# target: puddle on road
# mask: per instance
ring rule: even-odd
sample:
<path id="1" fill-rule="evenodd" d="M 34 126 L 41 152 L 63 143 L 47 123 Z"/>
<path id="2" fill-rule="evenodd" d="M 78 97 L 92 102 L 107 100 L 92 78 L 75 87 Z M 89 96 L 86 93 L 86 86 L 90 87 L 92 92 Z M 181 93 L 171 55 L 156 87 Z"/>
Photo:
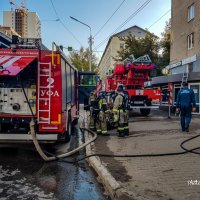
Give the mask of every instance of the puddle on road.
<path id="1" fill-rule="evenodd" d="M 23 176 L 21 172 L 17 169 L 16 170 L 12 170 L 8 168 L 3 168 L 1 165 L 0 168 L 0 189 L 1 187 L 0 194 L 0 199 L 26 199 L 55 199 L 54 196 L 54 194 L 50 192 L 47 194 L 41 189 L 36 185 L 29 182 L 26 177 Z"/>
<path id="2" fill-rule="evenodd" d="M 20 149 L 0 148 L 0 200 L 11 200 L 16 199 L 33 200 L 46 200 L 44 199 L 52 200 L 56 199 L 61 200 L 105 200 L 109 198 L 103 194 L 103 190 L 101 185 L 97 182 L 94 174 L 85 161 L 82 161 L 78 166 L 69 164 L 62 162 L 56 162 L 44 163 L 40 158 L 38 154 L 33 150 L 35 148 L 24 149 Z M 74 143 L 70 145 L 70 148 L 74 148 L 79 142 L 75 141 Z M 78 137 L 77 139 L 79 140 L 82 138 Z M 79 155 L 80 157 L 85 155 Z"/>
<path id="3" fill-rule="evenodd" d="M 36 172 L 32 174 L 23 173 L 20 169 L 13 169 L 13 167 L 8 166 L 4 167 L 0 166 L 0 200 L 7 199 L 5 200 L 14 199 L 47 199 L 72 200 L 76 199 L 81 200 L 81 199 L 94 200 L 103 200 L 107 199 L 102 193 L 102 189 L 100 185 L 96 182 L 95 178 L 90 169 L 82 169 L 73 165 L 68 166 L 68 164 L 54 162 L 56 163 L 51 163 L 45 164 Z"/>

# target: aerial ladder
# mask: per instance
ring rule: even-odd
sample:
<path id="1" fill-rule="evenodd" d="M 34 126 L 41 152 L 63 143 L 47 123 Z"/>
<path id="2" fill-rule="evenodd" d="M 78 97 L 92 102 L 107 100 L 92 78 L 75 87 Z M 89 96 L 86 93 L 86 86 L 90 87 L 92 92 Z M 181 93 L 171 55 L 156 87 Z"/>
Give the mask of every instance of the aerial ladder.
<path id="1" fill-rule="evenodd" d="M 183 88 L 183 84 L 186 83 L 187 83 L 188 79 L 188 72 L 184 72 L 182 78 L 181 84 L 181 88 Z"/>
<path id="2" fill-rule="evenodd" d="M 28 13 L 26 6 L 26 0 L 22 0 L 21 6 L 18 5 L 15 1 L 11 0 L 9 0 L 9 3 L 17 8 L 15 10 L 15 17 L 16 15 L 16 14 L 21 15 L 21 27 L 15 27 L 15 31 L 18 32 L 19 35 L 21 35 L 21 37 L 26 37 L 26 31 L 27 21 L 26 23 L 27 19 L 26 21 L 27 17 L 27 13 Z M 15 19 L 16 21 L 16 18 Z"/>

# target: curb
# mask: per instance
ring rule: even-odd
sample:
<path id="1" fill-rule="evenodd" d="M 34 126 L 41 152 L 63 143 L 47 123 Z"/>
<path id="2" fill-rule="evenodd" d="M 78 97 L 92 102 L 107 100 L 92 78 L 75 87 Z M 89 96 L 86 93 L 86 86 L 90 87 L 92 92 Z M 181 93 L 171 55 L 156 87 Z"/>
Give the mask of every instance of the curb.
<path id="1" fill-rule="evenodd" d="M 102 183 L 106 191 L 111 198 L 113 200 L 132 200 L 136 199 L 134 192 L 128 191 L 117 182 L 116 180 L 111 174 L 105 166 L 104 166 L 99 157 L 95 156 L 96 157 L 91 157 L 87 158 L 87 162 L 89 163 L 89 167 L 90 165 L 98 175 L 98 178 L 97 178 L 100 183 Z M 94 153 L 93 151 L 94 143 L 90 143 L 86 148 L 86 155 L 90 155 Z M 88 138 L 88 134 L 85 134 L 85 140 L 86 142 L 89 137 Z M 138 200 L 142 200 L 141 198 L 137 198 Z"/>
<path id="2" fill-rule="evenodd" d="M 163 116 L 157 117 L 153 117 L 149 116 L 151 117 L 138 117 L 137 119 L 129 120 L 129 122 L 133 122 L 144 121 L 156 121 L 169 119 L 173 120 L 180 119 L 178 117 L 172 116 L 168 117 L 170 116 Z"/>

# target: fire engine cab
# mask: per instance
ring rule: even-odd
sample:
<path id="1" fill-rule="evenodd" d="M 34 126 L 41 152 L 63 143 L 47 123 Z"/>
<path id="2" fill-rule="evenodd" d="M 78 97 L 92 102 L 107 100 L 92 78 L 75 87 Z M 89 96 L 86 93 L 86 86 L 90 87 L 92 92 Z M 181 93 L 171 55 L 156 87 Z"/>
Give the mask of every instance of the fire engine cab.
<path id="1" fill-rule="evenodd" d="M 29 39 L 13 37 L 11 46 L 10 48 L 0 49 L 0 142 L 13 141 L 30 141 L 31 139 L 29 124 L 32 118 L 36 123 L 35 129 L 37 138 L 39 142 L 47 142 L 66 141 L 70 139 L 72 123 L 77 121 L 78 113 L 78 87 L 77 82 L 78 72 L 70 63 L 60 48 L 54 43 L 52 45 L 52 51 L 45 48 L 40 39 Z"/>

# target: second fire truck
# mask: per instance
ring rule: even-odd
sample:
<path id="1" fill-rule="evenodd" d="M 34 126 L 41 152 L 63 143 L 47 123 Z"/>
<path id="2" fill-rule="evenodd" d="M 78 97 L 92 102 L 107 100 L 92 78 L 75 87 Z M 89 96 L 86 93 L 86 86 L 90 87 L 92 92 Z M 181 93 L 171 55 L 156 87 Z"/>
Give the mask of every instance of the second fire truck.
<path id="1" fill-rule="evenodd" d="M 125 86 L 125 90 L 128 92 L 129 96 L 129 102 L 131 106 L 131 108 L 140 108 L 140 111 L 143 116 L 145 116 L 149 115 L 151 106 L 152 106 L 152 101 L 159 102 L 160 100 L 161 95 L 161 91 L 158 89 L 148 89 L 144 87 L 144 83 L 148 81 L 149 81 L 149 72 L 155 68 L 155 64 L 152 63 L 150 58 L 147 54 L 136 59 L 132 56 L 131 58 L 125 60 L 123 64 L 117 64 L 114 68 L 113 73 L 110 75 L 106 76 L 105 85 L 105 89 L 107 92 L 111 91 L 115 91 L 118 85 L 121 84 Z"/>

